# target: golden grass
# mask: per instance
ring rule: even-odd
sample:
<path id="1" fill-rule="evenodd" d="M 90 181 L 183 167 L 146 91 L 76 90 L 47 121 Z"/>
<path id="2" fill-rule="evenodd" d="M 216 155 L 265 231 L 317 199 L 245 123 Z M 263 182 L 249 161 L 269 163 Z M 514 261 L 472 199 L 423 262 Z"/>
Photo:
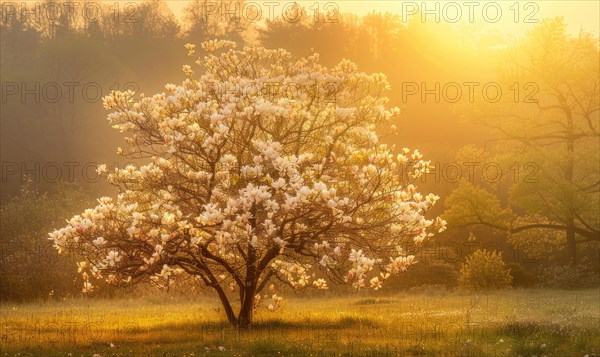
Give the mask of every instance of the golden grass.
<path id="1" fill-rule="evenodd" d="M 172 299 L 165 295 L 157 295 L 153 298 L 109 300 L 80 299 L 71 301 L 22 305 L 0 305 L 0 355 L 40 356 L 93 355 L 112 356 L 255 355 L 259 356 L 357 355 L 515 356 L 519 355 L 574 356 L 600 354 L 600 298 L 598 290 L 572 291 L 514 290 L 484 294 L 466 293 L 364 296 L 304 298 L 291 298 L 275 314 L 262 309 L 257 312 L 254 327 L 249 331 L 237 332 L 226 323 L 215 301 L 204 298 L 198 300 Z"/>

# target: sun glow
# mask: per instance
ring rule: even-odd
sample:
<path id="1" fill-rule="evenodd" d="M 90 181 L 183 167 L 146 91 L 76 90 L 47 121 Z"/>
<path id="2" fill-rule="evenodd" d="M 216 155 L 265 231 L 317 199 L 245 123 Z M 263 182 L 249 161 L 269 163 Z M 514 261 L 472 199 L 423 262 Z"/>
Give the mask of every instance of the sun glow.
<path id="1" fill-rule="evenodd" d="M 350 13 L 361 16 L 374 12 L 390 13 L 401 16 L 403 22 L 414 20 L 461 25 L 471 25 L 483 23 L 489 30 L 518 35 L 538 25 L 540 19 L 562 16 L 567 24 L 569 33 L 576 34 L 582 29 L 598 35 L 600 31 L 600 2 L 596 1 L 493 1 L 404 1 L 388 0 L 360 1 L 348 0 L 333 2 L 302 0 L 295 2 L 309 10 L 308 14 L 313 15 L 317 12 L 333 16 L 337 14 Z M 262 19 L 280 16 L 289 4 L 294 2 L 278 2 L 261 1 L 252 3 L 261 5 L 263 9 Z M 188 5 L 190 1 L 167 1 L 175 16 L 181 16 L 184 8 Z"/>

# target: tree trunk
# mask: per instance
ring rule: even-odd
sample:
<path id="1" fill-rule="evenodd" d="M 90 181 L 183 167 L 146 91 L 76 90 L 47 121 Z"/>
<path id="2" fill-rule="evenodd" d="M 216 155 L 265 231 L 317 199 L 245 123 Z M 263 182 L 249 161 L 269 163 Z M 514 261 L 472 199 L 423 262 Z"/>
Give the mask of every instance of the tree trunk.
<path id="1" fill-rule="evenodd" d="M 253 309 L 251 308 L 247 309 L 247 308 L 241 310 L 237 320 L 237 325 L 236 327 L 241 330 L 248 329 L 250 328 L 252 324 L 253 314 Z"/>
<path id="2" fill-rule="evenodd" d="M 567 126 L 566 149 L 567 152 L 565 178 L 568 184 L 566 202 L 566 227 L 567 251 L 569 255 L 570 263 L 577 264 L 577 251 L 575 230 L 574 205 L 573 194 L 572 189 L 575 187 L 574 182 L 574 174 L 575 170 L 574 166 L 575 154 L 574 127 L 571 110 L 566 103 L 562 103 L 567 119 Z"/>
<path id="3" fill-rule="evenodd" d="M 575 235 L 574 224 L 574 220 L 570 219 L 567 223 L 566 235 L 567 245 L 567 250 L 569 258 L 571 263 L 575 265 L 578 263 L 577 250 Z"/>
<path id="4" fill-rule="evenodd" d="M 244 297 L 241 305 L 239 314 L 237 319 L 237 323 L 236 327 L 239 329 L 247 329 L 251 326 L 253 318 L 254 303 L 254 299 L 256 287 L 253 284 L 245 288 Z"/>
<path id="5" fill-rule="evenodd" d="M 246 256 L 246 277 L 244 287 L 240 286 L 240 294 L 241 302 L 240 311 L 237 320 L 237 329 L 248 329 L 251 325 L 253 316 L 254 302 L 254 298 L 257 288 L 257 276 L 256 267 L 257 259 L 255 247 L 248 241 Z M 256 207 L 254 203 L 250 211 L 252 215 L 249 221 L 252 226 L 255 230 L 257 226 L 256 217 Z"/>
<path id="6" fill-rule="evenodd" d="M 220 286 L 216 285 L 215 289 L 218 295 L 222 305 L 224 309 L 228 320 L 233 326 L 237 326 L 237 318 L 236 318 L 230 303 L 225 293 Z"/>

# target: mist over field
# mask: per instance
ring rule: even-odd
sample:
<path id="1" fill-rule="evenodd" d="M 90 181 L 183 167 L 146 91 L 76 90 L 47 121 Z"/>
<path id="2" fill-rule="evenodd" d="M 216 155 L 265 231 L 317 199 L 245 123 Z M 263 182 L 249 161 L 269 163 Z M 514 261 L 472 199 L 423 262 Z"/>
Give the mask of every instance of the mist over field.
<path id="1" fill-rule="evenodd" d="M 0 354 L 8 356 L 191 356 L 198 355 L 247 356 L 600 356 L 600 90 L 599 3 L 588 1 L 522 1 L 428 2 L 398 1 L 282 2 L 145 0 L 126 2 L 90 1 L 1 1 L 0 31 Z"/>

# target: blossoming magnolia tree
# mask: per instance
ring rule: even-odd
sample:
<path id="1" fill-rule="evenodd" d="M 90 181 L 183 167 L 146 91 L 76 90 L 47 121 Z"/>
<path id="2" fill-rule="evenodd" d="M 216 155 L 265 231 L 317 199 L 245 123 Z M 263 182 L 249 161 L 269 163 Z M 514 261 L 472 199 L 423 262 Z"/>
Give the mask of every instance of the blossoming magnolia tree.
<path id="1" fill-rule="evenodd" d="M 388 86 L 384 75 L 359 73 L 355 65 L 345 60 L 329 69 L 318 64 L 318 54 L 295 60 L 287 51 L 249 48 L 237 51 L 233 42 L 211 41 L 201 44 L 206 54 L 196 62 L 205 69 L 197 78 L 189 66 L 183 68 L 188 78 L 179 86 L 168 84 L 165 92 L 149 97 L 128 92 L 115 92 L 104 98 L 104 106 L 112 111 L 108 118 L 115 128 L 128 134 L 129 158 L 147 161 L 141 167 L 128 166 L 107 175 L 108 182 L 120 189 L 117 198 L 100 197 L 98 206 L 70 219 L 67 226 L 50 234 L 58 251 L 74 251 L 87 259 L 78 265 L 84 279 L 84 292 L 91 291 L 99 280 L 120 286 L 145 281 L 165 287 L 183 277 L 193 278 L 199 286 L 215 290 L 229 321 L 237 327 L 249 327 L 263 290 L 270 291 L 272 302 L 267 309 L 276 310 L 282 298 L 275 291 L 284 284 L 294 289 L 328 289 L 328 284 L 350 284 L 356 288 L 379 288 L 390 275 L 406 270 L 414 261 L 414 256 L 406 256 L 400 246 L 408 241 L 421 242 L 446 225 L 440 218 L 428 219 L 424 216 L 439 197 L 419 194 L 410 182 L 429 169 L 418 150 L 404 149 L 395 157 L 394 148 L 379 143 L 376 128 L 388 128 L 398 109 L 386 110 L 383 94 Z M 190 56 L 194 55 L 195 47 L 187 44 Z M 97 171 L 105 173 L 107 168 L 102 164 Z"/>

